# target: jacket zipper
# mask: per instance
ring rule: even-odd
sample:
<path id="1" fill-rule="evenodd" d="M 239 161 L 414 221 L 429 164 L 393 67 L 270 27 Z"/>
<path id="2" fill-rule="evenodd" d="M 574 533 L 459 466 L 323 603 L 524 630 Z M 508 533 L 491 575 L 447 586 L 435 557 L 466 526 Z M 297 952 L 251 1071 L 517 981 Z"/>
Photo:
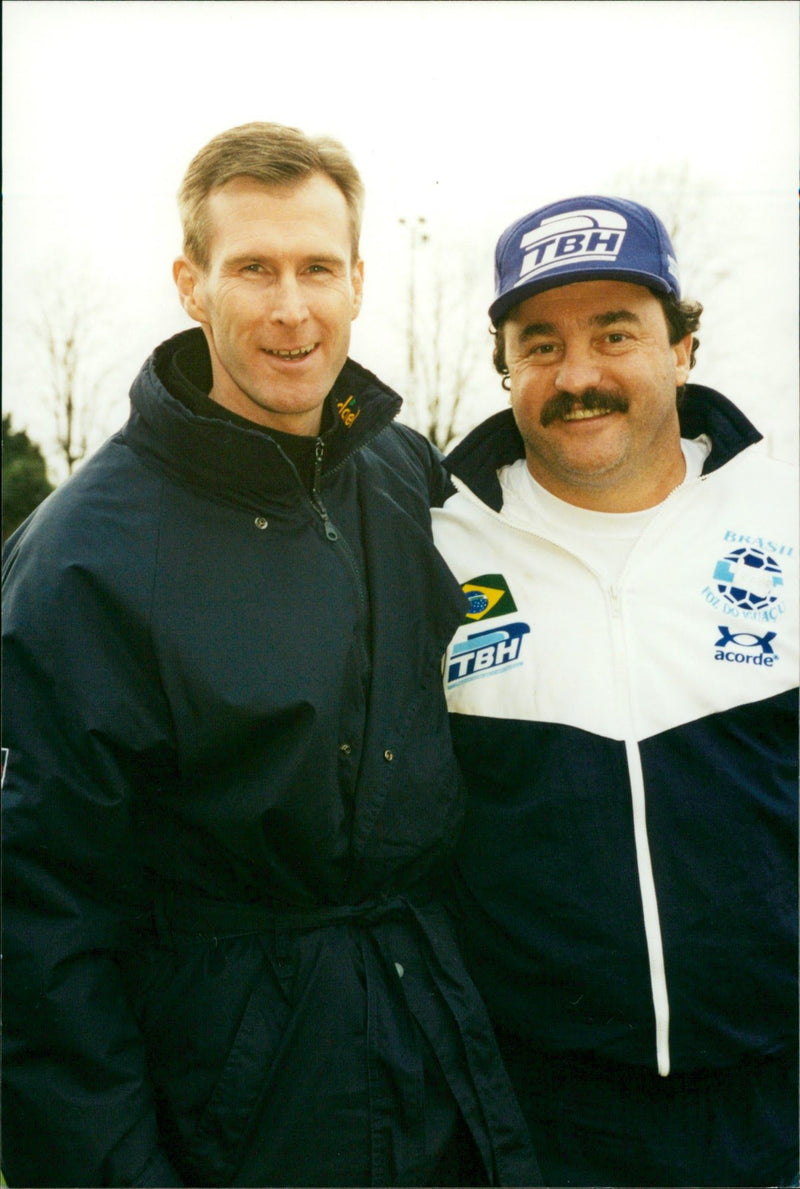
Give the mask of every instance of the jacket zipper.
<path id="1" fill-rule="evenodd" d="M 330 519 L 320 493 L 320 488 L 322 465 L 324 454 L 324 443 L 322 437 L 317 437 L 315 445 L 315 460 L 313 486 L 311 497 L 314 506 L 323 523 L 327 539 L 331 541 L 338 541 L 338 533 Z"/>
<path id="2" fill-rule="evenodd" d="M 625 634 L 620 590 L 612 585 L 606 591 L 610 611 L 613 657 L 623 656 L 623 663 L 617 669 L 618 694 L 626 723 L 624 739 L 631 794 L 636 860 L 648 956 L 650 981 L 655 1023 L 657 1068 L 660 1076 L 665 1077 L 670 1073 L 670 1055 L 669 1038 L 670 1010 L 657 894 L 648 835 L 646 792 L 639 747 L 634 726 L 635 718 L 630 686 L 626 678 L 628 670 L 628 652 Z"/>
<path id="3" fill-rule="evenodd" d="M 640 753 L 634 727 L 635 717 L 632 703 L 630 684 L 626 679 L 627 665 L 623 664 L 617 669 L 620 703 L 625 709 L 626 726 L 624 739 L 631 794 L 634 828 L 634 841 L 648 955 L 651 991 L 654 1013 L 657 1068 L 660 1076 L 668 1077 L 671 1066 L 669 1038 L 670 1010 L 658 903 L 646 819 L 646 793 Z M 506 526 L 528 534 L 557 547 L 570 555 L 592 574 L 606 595 L 614 647 L 613 654 L 627 656 L 620 588 L 614 585 L 607 585 L 592 567 L 563 546 L 525 526 L 510 521 L 479 499 L 463 481 L 453 476 L 457 489 Z M 681 489 L 677 489 L 666 498 L 672 503 Z"/>
<path id="4" fill-rule="evenodd" d="M 370 606 L 361 571 L 346 536 L 341 537 L 330 517 L 320 493 L 321 478 L 325 447 L 323 439 L 318 437 L 315 443 L 315 461 L 311 500 L 313 507 L 322 520 L 327 540 L 332 542 L 340 540 L 346 557 L 354 576 L 362 613 L 366 615 Z M 332 474 L 339 468 L 335 467 L 327 473 Z"/>

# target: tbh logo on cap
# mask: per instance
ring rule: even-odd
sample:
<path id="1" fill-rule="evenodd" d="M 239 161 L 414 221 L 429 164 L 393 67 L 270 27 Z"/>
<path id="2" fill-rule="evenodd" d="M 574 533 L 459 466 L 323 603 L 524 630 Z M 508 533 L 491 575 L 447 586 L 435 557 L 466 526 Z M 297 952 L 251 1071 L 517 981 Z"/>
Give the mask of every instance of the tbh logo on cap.
<path id="1" fill-rule="evenodd" d="M 655 213 L 638 203 L 625 199 L 593 195 L 585 195 L 550 204 L 531 212 L 507 228 L 498 241 L 495 254 L 495 298 L 488 311 L 496 328 L 512 307 L 545 289 L 590 280 L 615 279 L 645 286 L 657 292 L 672 294 L 677 301 L 681 298 L 676 260 L 667 230 Z"/>
<path id="2" fill-rule="evenodd" d="M 540 226 L 526 233 L 520 241 L 520 250 L 524 253 L 518 279 L 534 279 L 539 272 L 561 265 L 572 265 L 579 262 L 601 259 L 608 264 L 616 260 L 623 244 L 628 224 L 626 218 L 617 212 L 606 210 L 578 210 L 543 219 Z"/>

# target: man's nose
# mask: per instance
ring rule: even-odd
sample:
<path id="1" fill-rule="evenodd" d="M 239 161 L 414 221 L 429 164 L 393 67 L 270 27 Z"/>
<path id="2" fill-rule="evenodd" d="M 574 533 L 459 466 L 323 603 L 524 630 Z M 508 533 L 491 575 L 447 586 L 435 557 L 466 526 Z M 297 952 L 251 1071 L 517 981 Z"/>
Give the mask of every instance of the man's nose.
<path id="1" fill-rule="evenodd" d="M 555 378 L 556 387 L 561 391 L 579 393 L 599 386 L 601 378 L 601 369 L 598 361 L 588 346 L 570 345 L 563 354 Z"/>
<path id="2" fill-rule="evenodd" d="M 272 321 L 294 326 L 299 324 L 308 317 L 308 308 L 301 286 L 294 275 L 286 275 L 280 277 L 273 292 L 273 302 L 270 316 Z"/>

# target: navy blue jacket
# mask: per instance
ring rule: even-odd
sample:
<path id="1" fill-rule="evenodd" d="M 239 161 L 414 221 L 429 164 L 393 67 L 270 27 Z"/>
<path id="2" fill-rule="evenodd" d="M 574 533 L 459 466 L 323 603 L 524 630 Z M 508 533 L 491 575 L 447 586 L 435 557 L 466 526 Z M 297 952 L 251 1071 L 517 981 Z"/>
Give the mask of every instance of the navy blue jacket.
<path id="1" fill-rule="evenodd" d="M 431 542 L 429 505 L 441 480 L 437 455 L 419 435 L 392 422 L 401 400 L 350 360 L 339 378 L 348 391 L 343 424 L 319 440 L 321 454 L 313 496 L 268 432 L 196 416 L 168 393 L 158 376 L 195 329 L 161 346 L 135 380 L 129 423 L 44 504 L 10 541 L 5 569 L 5 745 L 10 749 L 5 795 L 5 1173 L 11 1185 L 421 1184 L 435 1175 L 429 1166 L 437 1126 L 450 1135 L 454 1101 L 467 1121 L 491 1183 L 529 1183 L 536 1174 L 482 1006 L 463 969 L 436 888 L 462 819 L 462 787 L 454 762 L 440 677 L 440 657 L 462 613 L 462 596 Z"/>

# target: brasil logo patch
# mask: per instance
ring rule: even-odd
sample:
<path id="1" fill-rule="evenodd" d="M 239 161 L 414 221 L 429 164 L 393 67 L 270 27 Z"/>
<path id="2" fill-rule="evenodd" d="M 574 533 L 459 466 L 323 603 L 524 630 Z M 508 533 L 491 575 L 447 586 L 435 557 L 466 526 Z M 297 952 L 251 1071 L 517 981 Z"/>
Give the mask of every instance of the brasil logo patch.
<path id="1" fill-rule="evenodd" d="M 776 560 L 761 549 L 750 547 L 742 547 L 733 550 L 717 563 L 713 576 L 717 590 L 726 602 L 744 612 L 762 612 L 778 601 L 782 593 L 783 581 L 782 571 Z"/>

